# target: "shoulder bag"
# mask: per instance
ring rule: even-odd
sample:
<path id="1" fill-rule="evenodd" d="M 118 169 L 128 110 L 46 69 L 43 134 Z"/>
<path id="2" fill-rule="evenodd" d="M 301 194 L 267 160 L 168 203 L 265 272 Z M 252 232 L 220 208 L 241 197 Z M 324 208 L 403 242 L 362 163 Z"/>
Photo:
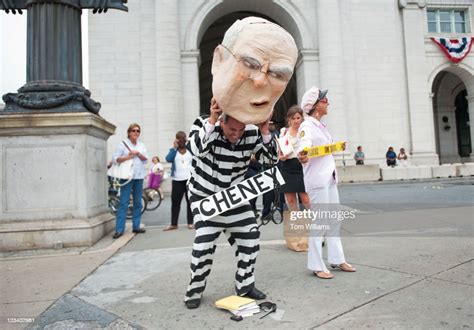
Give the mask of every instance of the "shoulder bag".
<path id="1" fill-rule="evenodd" d="M 120 179 L 131 180 L 133 176 L 134 171 L 133 166 L 133 159 L 130 159 L 123 162 L 116 164 L 112 164 L 111 168 L 107 171 L 107 175 L 116 178 Z M 126 147 L 130 152 L 130 149 L 127 144 L 123 140 L 122 142 Z"/>

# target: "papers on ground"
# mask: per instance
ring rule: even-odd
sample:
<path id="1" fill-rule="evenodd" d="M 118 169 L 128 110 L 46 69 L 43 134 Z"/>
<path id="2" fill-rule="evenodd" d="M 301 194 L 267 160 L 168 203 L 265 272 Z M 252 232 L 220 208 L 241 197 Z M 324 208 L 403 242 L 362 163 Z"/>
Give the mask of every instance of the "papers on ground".
<path id="1" fill-rule="evenodd" d="M 233 315 L 245 317 L 253 315 L 260 312 L 260 308 L 256 303 L 254 299 L 247 298 L 234 295 L 219 300 L 215 302 L 216 307 L 230 311 Z"/>

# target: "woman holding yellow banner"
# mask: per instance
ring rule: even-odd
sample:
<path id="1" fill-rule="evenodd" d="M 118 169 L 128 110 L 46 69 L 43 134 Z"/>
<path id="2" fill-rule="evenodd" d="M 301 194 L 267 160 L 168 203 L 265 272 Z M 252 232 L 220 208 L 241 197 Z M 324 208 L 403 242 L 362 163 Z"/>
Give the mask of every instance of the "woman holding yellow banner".
<path id="1" fill-rule="evenodd" d="M 328 251 L 328 260 L 332 268 L 354 273 L 356 269 L 346 262 L 340 236 L 340 219 L 331 219 L 331 215 L 339 212 L 331 212 L 336 210 L 339 203 L 339 196 L 337 186 L 337 175 L 335 163 L 332 153 L 308 153 L 308 150 L 318 149 L 317 147 L 334 145 L 334 148 L 329 147 L 329 151 L 336 151 L 340 148 L 335 145 L 325 123 L 320 119 L 327 114 L 329 102 L 327 96 L 327 90 L 322 90 L 313 86 L 303 95 L 301 107 L 307 116 L 301 125 L 299 131 L 300 145 L 298 149 L 298 158 L 303 165 L 304 179 L 305 186 L 311 202 L 313 215 L 309 240 L 308 267 L 318 278 L 330 279 L 334 276 L 327 268 L 322 257 L 322 244 L 325 236 L 327 241 Z M 342 148 L 346 147 L 343 142 Z"/>

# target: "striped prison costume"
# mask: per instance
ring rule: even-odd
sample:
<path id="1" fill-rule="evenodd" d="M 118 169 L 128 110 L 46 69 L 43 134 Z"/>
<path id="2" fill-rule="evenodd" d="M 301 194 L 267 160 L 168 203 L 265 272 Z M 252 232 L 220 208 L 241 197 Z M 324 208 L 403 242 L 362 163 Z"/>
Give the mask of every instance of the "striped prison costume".
<path id="1" fill-rule="evenodd" d="M 251 228 L 256 228 L 256 219 L 249 202 L 207 220 L 202 220 L 196 203 L 202 199 L 242 181 L 249 165 L 251 155 L 255 154 L 257 159 L 262 156 L 277 161 L 276 153 L 270 135 L 262 137 L 256 125 L 247 125 L 242 137 L 235 145 L 231 145 L 224 136 L 218 121 L 215 126 L 207 123 L 207 118 L 198 117 L 192 126 L 188 142 L 188 147 L 193 154 L 193 169 L 189 184 L 189 198 L 194 219 L 195 229 L 195 236 L 190 267 L 191 277 L 185 296 L 184 301 L 201 298 L 206 285 L 206 280 L 211 270 L 217 240 L 221 232 L 225 233 L 229 242 L 236 247 L 237 267 L 235 278 L 235 287 L 238 295 L 244 295 L 254 287 L 254 266 L 259 249 L 259 243 L 260 231 Z M 263 144 L 264 138 L 269 144 Z"/>

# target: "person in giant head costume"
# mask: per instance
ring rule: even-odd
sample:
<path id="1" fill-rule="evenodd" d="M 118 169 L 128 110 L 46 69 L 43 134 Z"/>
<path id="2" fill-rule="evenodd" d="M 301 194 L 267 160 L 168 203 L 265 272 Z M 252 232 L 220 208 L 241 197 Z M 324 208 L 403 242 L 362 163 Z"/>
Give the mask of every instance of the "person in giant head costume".
<path id="1" fill-rule="evenodd" d="M 236 21 L 228 30 L 221 44 L 215 48 L 212 68 L 213 78 L 213 97 L 211 101 L 210 116 L 197 118 L 190 133 L 188 148 L 192 151 L 194 167 L 188 185 L 188 194 L 194 218 L 195 234 L 190 268 L 191 278 L 184 299 L 187 309 L 199 308 L 211 268 L 217 240 L 221 232 L 225 233 L 230 243 L 236 247 L 237 267 L 235 278 L 235 290 L 237 295 L 244 296 L 257 300 L 265 299 L 266 295 L 255 287 L 254 269 L 259 248 L 260 235 L 253 210 L 248 202 L 243 203 L 204 221 L 199 206 L 199 201 L 243 180 L 253 154 L 257 160 L 264 157 L 276 163 L 277 158 L 269 128 L 269 124 L 274 105 L 285 89 L 292 75 L 297 56 L 297 49 L 293 38 L 281 27 L 264 19 L 251 17 Z"/>
<path id="2" fill-rule="evenodd" d="M 292 75 L 297 58 L 297 49 L 294 39 L 288 32 L 278 25 L 260 17 L 248 17 L 241 20 L 237 20 L 225 33 L 222 43 L 215 48 L 212 66 L 213 81 L 212 86 L 213 96 L 219 107 L 224 113 L 245 124 L 258 124 L 267 120 L 271 115 L 275 104 L 283 93 Z"/>

